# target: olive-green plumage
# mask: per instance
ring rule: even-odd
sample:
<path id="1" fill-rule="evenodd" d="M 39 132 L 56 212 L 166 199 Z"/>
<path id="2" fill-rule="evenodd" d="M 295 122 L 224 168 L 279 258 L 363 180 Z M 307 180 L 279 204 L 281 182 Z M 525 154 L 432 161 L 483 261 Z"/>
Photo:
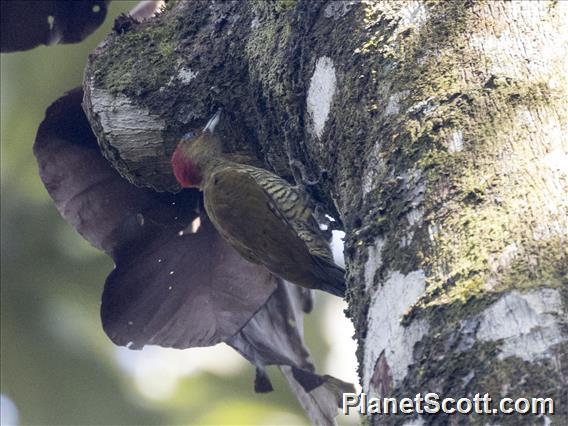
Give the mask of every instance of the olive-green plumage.
<path id="1" fill-rule="evenodd" d="M 249 166 L 229 162 L 217 165 L 212 171 L 203 188 L 206 210 L 211 220 L 224 238 L 247 260 L 265 265 L 272 272 L 291 282 L 308 288 L 323 289 L 339 295 L 344 293 L 344 272 L 334 264 L 329 246 L 313 217 L 313 212 L 300 193 L 285 181 L 267 171 Z"/>
<path id="2" fill-rule="evenodd" d="M 270 271 L 288 281 L 304 287 L 323 290 L 342 297 L 345 292 L 344 269 L 334 264 L 330 248 L 313 215 L 313 210 L 306 194 L 269 171 L 233 161 L 230 157 L 222 154 L 219 140 L 209 131 L 204 131 L 200 136 L 183 138 L 171 159 L 175 176 L 183 187 L 199 187 L 203 192 L 206 212 L 219 233 L 247 260 L 266 266 Z"/>

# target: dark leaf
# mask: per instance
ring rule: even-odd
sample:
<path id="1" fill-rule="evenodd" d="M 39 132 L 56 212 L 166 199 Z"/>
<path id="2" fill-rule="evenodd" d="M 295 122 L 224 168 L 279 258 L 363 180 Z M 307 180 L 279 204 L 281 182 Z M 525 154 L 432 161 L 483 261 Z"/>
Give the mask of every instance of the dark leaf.
<path id="1" fill-rule="evenodd" d="M 41 177 L 62 216 L 96 247 L 104 250 L 115 259 L 116 269 L 107 277 L 101 310 L 104 330 L 116 344 L 139 348 L 146 344 L 152 344 L 182 348 L 211 345 L 225 340 L 239 331 L 271 295 L 276 287 L 275 278 L 264 268 L 247 262 L 223 241 L 204 215 L 197 233 L 190 233 L 191 224 L 198 215 L 199 195 L 197 191 L 185 191 L 177 195 L 160 193 L 135 187 L 122 178 L 102 156 L 81 106 L 82 91 L 76 88 L 50 106 L 38 131 L 34 151 L 38 160 Z"/>
<path id="2" fill-rule="evenodd" d="M 303 317 L 302 310 L 303 302 L 302 297 L 304 293 L 301 288 L 278 279 L 278 289 L 239 333 L 226 341 L 257 367 L 262 368 L 266 365 L 288 365 L 311 371 L 315 370 L 309 358 L 309 353 L 303 342 Z"/>
<path id="3" fill-rule="evenodd" d="M 257 368 L 255 377 L 254 388 L 255 392 L 260 393 L 265 393 L 273 391 L 273 388 L 270 380 L 268 376 L 263 368 Z"/>
<path id="4" fill-rule="evenodd" d="M 291 371 L 294 379 L 303 387 L 306 392 L 309 392 L 321 385 L 326 381 L 322 377 L 318 375 L 305 370 L 300 369 L 292 367 Z"/>
<path id="5" fill-rule="evenodd" d="M 153 238 L 143 239 L 138 249 L 130 250 L 127 255 L 119 257 L 116 268 L 107 279 L 103 296 L 102 311 L 103 327 L 114 342 L 122 346 L 131 342 L 134 349 L 148 344 L 180 348 L 211 345 L 223 341 L 238 332 L 275 289 L 275 278 L 264 268 L 247 262 L 221 238 L 208 220 L 204 218 L 198 233 L 178 236 L 179 227 L 169 230 L 165 228 Z"/>
<path id="6" fill-rule="evenodd" d="M 264 370 L 265 365 L 279 365 L 292 390 L 314 425 L 332 425 L 337 414 L 338 401 L 343 392 L 354 392 L 353 386 L 328 375 L 322 376 L 316 374 L 307 349 L 303 341 L 303 311 L 306 306 L 311 306 L 311 294 L 299 287 L 278 279 L 278 288 L 266 303 L 240 332 L 226 342 L 256 366 L 257 372 L 255 383 L 255 391 L 269 391 L 271 387 Z"/>
<path id="7" fill-rule="evenodd" d="M 41 177 L 61 214 L 92 244 L 104 250 L 114 258 L 116 267 L 107 279 L 101 311 L 105 331 L 115 343 L 135 348 L 150 344 L 182 348 L 211 345 L 224 340 L 258 368 L 254 388 L 260 392 L 271 391 L 272 385 L 264 370 L 266 365 L 279 365 L 299 401 L 314 424 L 330 425 L 337 413 L 337 399 L 341 392 L 351 391 L 353 387 L 332 377 L 316 375 L 303 340 L 303 314 L 312 308 L 311 292 L 273 277 L 265 268 L 246 262 L 222 240 L 205 215 L 198 212 L 200 193 L 161 194 L 135 187 L 120 177 L 102 156 L 81 107 L 82 91 L 76 89 L 54 103 L 48 110 L 38 132 L 34 149 L 40 168 Z M 197 232 L 190 234 L 189 229 L 197 216 L 202 222 Z"/>
<path id="8" fill-rule="evenodd" d="M 106 16 L 109 0 L 2 0 L 0 4 L 1 8 L 1 52 L 8 52 L 28 50 L 42 44 L 49 45 L 59 43 L 76 43 L 82 40 L 97 29 L 103 22 Z"/>
<path id="9" fill-rule="evenodd" d="M 337 415 L 337 410 L 341 403 L 343 393 L 354 393 L 355 390 L 352 384 L 344 382 L 328 375 L 309 378 L 310 382 L 322 382 L 322 384 L 311 389 L 304 387 L 305 381 L 310 374 L 309 372 L 299 370 L 289 366 L 281 366 L 280 369 L 287 381 L 296 398 L 314 425 L 323 426 L 335 425 L 336 423 L 334 419 Z M 299 377 L 301 381 L 297 381 Z"/>

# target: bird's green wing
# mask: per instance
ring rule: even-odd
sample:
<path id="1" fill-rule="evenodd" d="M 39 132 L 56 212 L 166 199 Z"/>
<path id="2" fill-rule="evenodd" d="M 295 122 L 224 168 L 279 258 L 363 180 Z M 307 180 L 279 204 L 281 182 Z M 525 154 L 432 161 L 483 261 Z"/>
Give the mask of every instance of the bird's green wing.
<path id="1" fill-rule="evenodd" d="M 258 178 L 247 169 L 239 170 L 233 167 L 227 167 L 214 171 L 204 187 L 205 204 L 207 211 L 212 221 L 221 232 L 239 251 L 248 253 L 248 257 L 256 257 L 260 254 L 268 261 L 278 262 L 291 257 L 299 260 L 308 255 L 309 251 L 305 243 L 296 232 L 286 215 L 293 209 L 298 209 L 294 204 L 293 196 L 289 199 L 282 198 L 281 191 L 276 190 L 276 186 L 274 182 L 264 185 L 258 184 Z M 261 169 L 251 168 L 253 172 Z M 283 207 L 285 201 L 290 204 Z"/>
<path id="2" fill-rule="evenodd" d="M 249 173 L 254 177 L 256 181 L 274 202 L 274 204 L 278 212 L 301 239 L 303 240 L 311 254 L 328 262 L 333 264 L 333 257 L 327 240 L 320 229 L 318 224 L 314 217 L 312 202 L 304 192 L 293 186 L 281 178 L 263 169 L 251 168 Z"/>
<path id="3" fill-rule="evenodd" d="M 295 188 L 271 173 L 257 168 L 240 165 L 220 167 L 211 173 L 203 189 L 206 210 L 213 223 L 224 238 L 248 260 L 262 264 L 275 274 L 291 282 L 305 287 L 321 289 L 342 297 L 345 291 L 344 269 L 334 264 L 329 246 L 312 216 L 312 210 Z"/>

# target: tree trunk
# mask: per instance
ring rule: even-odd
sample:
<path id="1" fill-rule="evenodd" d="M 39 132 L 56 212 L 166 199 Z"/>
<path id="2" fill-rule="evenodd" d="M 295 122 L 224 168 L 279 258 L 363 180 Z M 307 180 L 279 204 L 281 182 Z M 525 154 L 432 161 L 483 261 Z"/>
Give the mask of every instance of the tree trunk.
<path id="1" fill-rule="evenodd" d="M 219 106 L 226 111 L 222 128 L 229 150 L 252 152 L 277 174 L 303 185 L 346 232 L 345 250 L 349 289 L 349 314 L 355 324 L 361 385 L 369 396 L 412 397 L 434 391 L 444 398 L 489 394 L 491 398 L 548 397 L 555 399 L 555 416 L 417 416 L 419 424 L 473 423 L 528 424 L 566 423 L 567 352 L 568 195 L 568 4 L 563 2 L 322 2 L 306 0 L 212 2 L 172 1 L 160 16 L 112 35 L 92 56 L 85 75 L 85 109 L 107 158 L 132 182 L 159 190 L 178 190 L 169 168 L 169 158 L 180 136 L 190 128 L 202 126 Z M 400 424 L 414 420 L 411 416 L 374 416 L 373 424 Z"/>

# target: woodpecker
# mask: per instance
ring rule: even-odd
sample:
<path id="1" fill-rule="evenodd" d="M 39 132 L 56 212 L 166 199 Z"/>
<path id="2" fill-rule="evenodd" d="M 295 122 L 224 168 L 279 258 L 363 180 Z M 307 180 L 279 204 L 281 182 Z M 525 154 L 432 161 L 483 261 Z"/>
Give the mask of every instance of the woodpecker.
<path id="1" fill-rule="evenodd" d="M 203 192 L 206 213 L 221 236 L 248 261 L 263 265 L 274 274 L 290 282 L 306 288 L 323 290 L 340 297 L 344 297 L 346 287 L 343 268 L 334 263 L 329 244 L 314 217 L 314 211 L 306 193 L 278 176 L 264 169 L 234 161 L 235 157 L 223 153 L 221 140 L 213 133 L 220 119 L 221 109 L 210 120 L 201 132 L 190 132 L 182 137 L 171 158 L 173 173 L 182 188 L 197 188 Z"/>

